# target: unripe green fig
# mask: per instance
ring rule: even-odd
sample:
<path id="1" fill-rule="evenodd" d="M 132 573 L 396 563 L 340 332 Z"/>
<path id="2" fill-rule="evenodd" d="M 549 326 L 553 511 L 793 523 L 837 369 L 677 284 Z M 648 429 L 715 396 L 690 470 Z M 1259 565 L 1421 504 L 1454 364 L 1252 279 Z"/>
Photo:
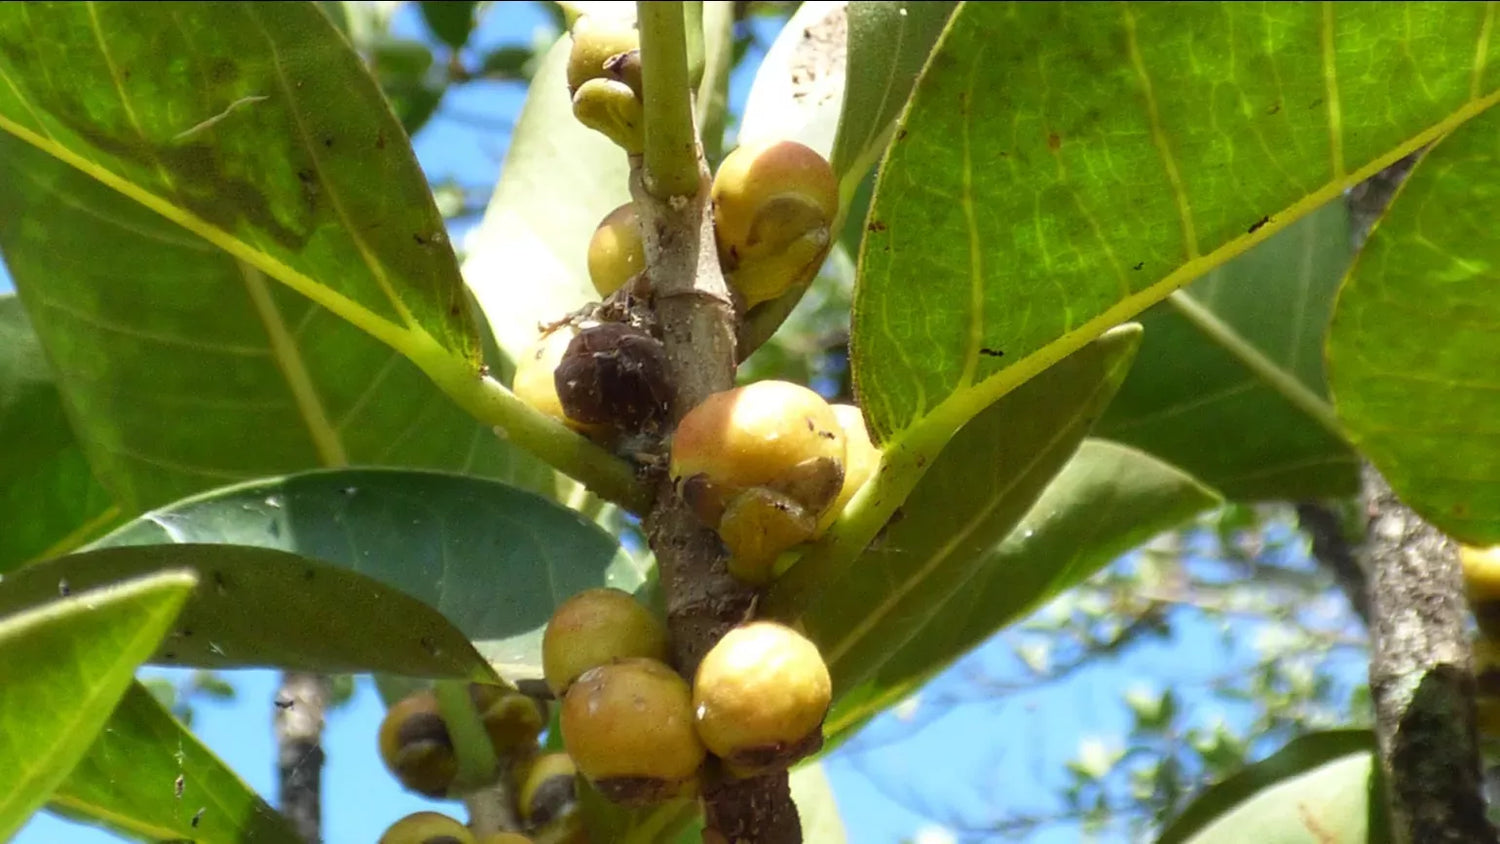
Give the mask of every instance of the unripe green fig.
<path id="1" fill-rule="evenodd" d="M 569 687 L 562 706 L 560 726 L 566 751 L 578 768 L 605 798 L 629 806 L 651 805 L 683 794 L 693 781 L 706 753 L 693 724 L 692 693 L 686 681 L 665 664 L 649 659 L 623 659 L 588 670 Z"/>
<path id="2" fill-rule="evenodd" d="M 560 698 L 577 678 L 589 669 L 623 658 L 635 657 L 665 660 L 667 656 L 667 633 L 663 624 L 644 606 L 628 593 L 614 588 L 594 588 L 579 593 L 562 602 L 555 610 L 544 631 L 542 647 L 544 675 L 549 688 Z"/>
<path id="3" fill-rule="evenodd" d="M 567 69 L 567 79 L 570 93 L 575 94 L 588 80 L 602 78 L 625 82 L 639 95 L 640 87 L 638 64 L 639 34 L 634 28 L 617 22 L 586 16 L 575 22 L 571 32 L 572 42 Z M 634 70 L 616 61 L 614 67 L 606 67 L 610 60 L 633 51 L 637 53 Z"/>
<path id="4" fill-rule="evenodd" d="M 423 690 L 408 696 L 390 707 L 383 720 L 379 732 L 380 755 L 388 770 L 406 789 L 431 797 L 446 796 L 457 775 L 458 765 L 451 737 L 441 716 L 436 698 L 431 691 Z"/>
<path id="5" fill-rule="evenodd" d="M 593 285 L 601 297 L 608 297 L 645 269 L 645 251 L 638 216 L 633 203 L 626 203 L 610 212 L 599 224 L 590 240 L 587 256 L 588 271 Z"/>
<path id="6" fill-rule="evenodd" d="M 747 310 L 813 278 L 832 244 L 831 228 L 838 212 L 838 182 L 828 162 L 813 149 L 791 140 L 741 146 L 726 156 L 714 178 L 712 189 L 716 237 L 722 269 Z"/>
<path id="7" fill-rule="evenodd" d="M 716 524 L 731 496 L 751 487 L 766 487 L 783 492 L 819 516 L 832 503 L 842 485 L 845 436 L 830 405 L 814 391 L 790 382 L 770 380 L 757 382 L 711 395 L 682 418 L 673 439 L 669 473 L 678 483 L 701 477 L 708 494 L 694 494 L 703 504 L 700 514 L 708 524 Z"/>
<path id="8" fill-rule="evenodd" d="M 586 126 L 602 133 L 631 155 L 641 154 L 644 146 L 643 127 L 644 123 L 642 102 L 639 96 L 625 83 L 617 80 L 596 78 L 588 80 L 579 87 L 573 97 L 573 111 L 576 118 Z"/>
<path id="9" fill-rule="evenodd" d="M 855 494 L 874 474 L 879 467 L 881 451 L 874 446 L 868 433 L 862 411 L 854 405 L 834 404 L 832 408 L 845 434 L 846 445 L 843 483 L 837 498 L 819 520 L 816 534 L 821 535 L 838 517 Z"/>
<path id="10" fill-rule="evenodd" d="M 434 812 L 423 811 L 411 814 L 399 819 L 382 834 L 378 844 L 475 844 L 475 840 L 468 827 L 453 818 Z"/>
<path id="11" fill-rule="evenodd" d="M 703 657 L 693 682 L 693 705 L 698 733 L 709 750 L 725 761 L 736 774 L 749 775 L 782 769 L 822 747 L 821 726 L 831 701 L 831 678 L 816 645 L 792 629 L 771 621 L 756 621 L 731 630 Z"/>

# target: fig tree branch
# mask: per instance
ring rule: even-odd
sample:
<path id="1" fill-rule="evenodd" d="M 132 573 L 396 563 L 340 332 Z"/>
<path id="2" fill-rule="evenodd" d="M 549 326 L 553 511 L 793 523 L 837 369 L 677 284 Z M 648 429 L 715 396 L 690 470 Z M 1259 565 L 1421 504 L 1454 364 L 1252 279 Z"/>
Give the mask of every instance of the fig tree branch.
<path id="1" fill-rule="evenodd" d="M 674 423 L 710 395 L 733 387 L 736 361 L 736 319 L 732 299 L 718 261 L 709 191 L 710 177 L 693 122 L 683 6 L 680 2 L 638 2 L 645 138 L 643 155 L 632 160 L 631 189 L 642 227 L 653 312 L 660 330 L 675 391 L 671 415 Z M 666 598 L 675 667 L 690 679 L 706 651 L 730 629 L 754 615 L 756 592 L 728 575 L 723 547 L 714 531 L 702 523 L 679 496 L 668 478 L 662 478 L 644 528 L 657 559 Z M 737 780 L 718 770 L 711 758 L 702 778 L 708 840 L 794 844 L 801 841 L 800 823 L 785 773 Z"/>

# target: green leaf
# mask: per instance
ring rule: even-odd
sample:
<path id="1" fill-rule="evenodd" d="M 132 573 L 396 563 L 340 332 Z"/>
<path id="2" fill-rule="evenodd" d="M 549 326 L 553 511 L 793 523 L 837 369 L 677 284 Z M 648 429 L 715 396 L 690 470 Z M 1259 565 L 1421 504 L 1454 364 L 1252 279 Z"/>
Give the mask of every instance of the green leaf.
<path id="1" fill-rule="evenodd" d="M 1337 197 L 1343 190 L 1469 119 L 1500 99 L 1499 41 L 1485 41 L 1492 7 L 1454 6 L 1450 13 L 1415 16 L 1402 4 L 1254 6 L 1239 5 L 968 3 L 957 11 L 919 81 L 881 172 L 862 256 L 851 349 L 852 370 L 875 439 L 940 443 L 973 414 L 1101 333 Z M 1401 32 L 1399 54 L 1380 41 Z"/>
<path id="2" fill-rule="evenodd" d="M 824 579 L 803 559 L 778 581 L 772 593 L 771 612 L 784 612 L 783 602 L 799 588 L 814 594 L 800 618 L 811 639 L 819 645 L 833 678 L 836 707 L 843 696 L 872 683 L 900 679 L 876 677 L 896 652 L 929 625 L 953 622 L 948 606 L 983 569 L 989 552 L 1013 528 L 1075 451 L 1091 425 L 1125 377 L 1139 339 L 1139 329 L 1129 325 L 1084 348 L 1023 389 L 985 411 L 954 438 L 884 532 L 840 578 Z M 925 653 L 904 671 L 921 671 L 960 653 Z"/>
<path id="3" fill-rule="evenodd" d="M 1350 495 L 1358 488 L 1358 461 L 1339 428 L 1327 395 L 1321 353 L 1336 290 L 1353 257 L 1347 206 L 1341 197 L 1299 220 L 1274 237 L 1212 271 L 1141 315 L 1146 340 L 1128 379 L 1096 427 L 1095 434 L 1128 443 L 1179 466 L 1236 500 L 1290 500 Z"/>
<path id="4" fill-rule="evenodd" d="M 848 7 L 848 79 L 830 160 L 841 181 L 841 197 L 845 206 L 863 177 L 885 151 L 896 129 L 896 122 L 927 59 L 958 3 L 954 2 L 849 2 Z"/>
<path id="5" fill-rule="evenodd" d="M 527 351 L 539 335 L 538 325 L 551 323 L 599 297 L 587 275 L 586 260 L 588 241 L 604 215 L 630 200 L 626 154 L 601 134 L 583 126 L 573 116 L 565 72 L 572 39 L 565 35 L 549 49 L 535 76 L 514 129 L 499 180 L 482 223 L 469 241 L 464 275 L 479 300 L 502 349 L 514 361 Z"/>
<path id="6" fill-rule="evenodd" d="M 917 632 L 895 646 L 869 678 L 843 696 L 827 720 L 826 731 L 832 742 L 849 735 L 869 718 L 910 695 L 943 668 L 1056 595 L 1072 587 L 1149 538 L 1221 503 L 1219 497 L 1192 477 L 1148 455 L 1107 441 L 1090 439 L 1083 444 L 1003 539 L 980 553 L 970 576 Z M 904 509 L 932 503 L 927 493 L 932 484 L 923 480 Z M 954 440 L 954 447 L 967 437 L 966 432 Z"/>
<path id="7" fill-rule="evenodd" d="M 1455 540 L 1479 546 L 1500 543 L 1500 348 L 1495 341 L 1495 326 L 1500 323 L 1500 289 L 1495 285 L 1500 243 L 1489 214 L 1500 202 L 1500 152 L 1493 143 L 1500 128 L 1500 113 L 1492 111 L 1463 126 L 1426 153 L 1367 242 L 1339 294 L 1327 347 L 1329 376 L 1338 414 L 1359 450 L 1380 470 L 1403 501 Z"/>
<path id="8" fill-rule="evenodd" d="M 263 275 L 280 281 L 388 343 L 428 358 L 448 354 L 477 368 L 479 343 L 445 228 L 414 154 L 360 57 L 313 2 L 268 4 L 32 4 L 0 6 L 0 133 L 25 144 L 148 207 L 182 230 L 170 236 L 201 238 Z"/>
<path id="9" fill-rule="evenodd" d="M 458 49 L 464 46 L 475 23 L 475 8 L 478 4 L 469 0 L 442 0 L 442 2 L 431 2 L 430 0 L 419 4 L 422 15 L 429 29 L 451 48 Z"/>
<path id="10" fill-rule="evenodd" d="M 0 592 L 0 612 L 10 611 L 62 590 L 78 591 L 168 569 L 184 569 L 196 573 L 199 583 L 170 633 L 151 656 L 152 663 L 217 668 L 270 666 L 324 673 L 382 671 L 410 676 L 494 680 L 493 673 L 463 635 L 428 604 L 370 577 L 300 555 L 263 547 L 202 543 L 99 547 L 34 564 L 8 575 Z"/>
<path id="11" fill-rule="evenodd" d="M 150 513 L 99 541 L 100 547 L 186 543 L 221 543 L 289 552 L 364 575 L 415 598 L 438 611 L 469 638 L 492 665 L 511 680 L 540 676 L 540 634 L 557 603 L 584 589 L 607 584 L 633 592 L 645 582 L 645 571 L 607 534 L 572 511 L 530 493 L 498 483 L 469 477 L 425 472 L 366 469 L 306 473 L 222 489 Z M 379 635 L 415 639 L 412 626 L 394 611 L 375 614 L 326 595 L 299 611 L 325 616 L 327 623 L 384 626 Z M 311 592 L 294 579 L 290 594 L 266 600 L 302 602 Z M 288 633 L 288 646 L 299 641 Z"/>
<path id="12" fill-rule="evenodd" d="M 0 532 L 0 573 L 43 555 L 56 546 L 70 547 L 75 532 L 85 537 L 118 519 L 119 513 L 106 490 L 97 482 L 70 427 L 54 376 L 24 310 L 15 296 L 0 296 L 0 511 L 5 514 L 6 528 Z"/>
<path id="13" fill-rule="evenodd" d="M 1228 844 L 1249 841 L 1319 844 L 1333 840 L 1377 844 L 1386 840 L 1383 823 L 1371 816 L 1378 812 L 1383 799 L 1375 785 L 1377 773 L 1372 768 L 1374 740 L 1369 730 L 1336 730 L 1305 735 L 1288 743 L 1281 751 L 1208 788 L 1163 832 L 1157 844 Z"/>
<path id="14" fill-rule="evenodd" d="M 0 665 L 6 666 L 5 694 L 9 700 L 27 703 L 0 708 L 0 840 L 6 840 L 42 805 L 83 756 L 129 686 L 136 667 L 152 652 L 177 616 L 196 580 L 189 572 L 169 571 L 126 583 L 113 583 L 99 589 L 59 597 L 57 585 L 25 602 L 14 602 L 17 591 L 10 576 L 0 586 L 0 600 L 9 604 L 0 614 Z"/>
<path id="15" fill-rule="evenodd" d="M 47 809 L 80 822 L 98 824 L 119 833 L 154 840 L 189 840 L 203 844 L 301 844 L 301 840 L 285 818 L 271 807 L 161 706 L 144 686 L 134 682 L 82 760 L 52 795 Z"/>
<path id="16" fill-rule="evenodd" d="M 497 476 L 533 488 L 551 484 L 553 472 L 504 442 L 443 396 L 421 369 L 333 312 L 268 279 L 249 258 L 225 250 L 92 177 L 0 131 L 0 244 L 31 319 L 58 376 L 58 388 L 95 474 L 127 515 L 226 483 L 325 465 L 356 463 L 411 465 Z M 260 102 L 239 107 L 201 136 L 206 159 L 250 167 L 270 152 L 272 128 L 247 119 Z M 419 170 L 400 178 L 390 151 L 406 144 L 393 129 L 385 151 L 347 149 L 337 142 L 366 124 L 354 120 L 320 153 L 391 178 L 374 182 L 368 196 L 389 194 L 403 216 L 420 213 L 430 199 L 413 204 L 402 199 Z M 359 262 L 326 259 L 320 245 L 337 231 L 322 224 L 299 260 L 308 270 L 357 279 Z M 72 13 L 0 6 L 0 46 L 15 28 L 11 15 L 28 13 L 56 24 Z M 191 15 L 249 14 L 212 5 L 191 7 Z M 398 219 L 377 208 L 360 227 Z M 238 67 L 234 60 L 214 58 L 225 74 Z M 327 22 L 314 11 L 318 23 L 303 38 L 327 29 Z M 244 131 L 267 137 L 252 144 L 239 138 Z M 116 14 L 125 7 L 108 6 L 100 14 Z M 0 92 L 0 123 L 8 95 Z M 465 380 L 478 381 L 464 363 Z M 318 52 L 296 54 L 310 61 Z"/>

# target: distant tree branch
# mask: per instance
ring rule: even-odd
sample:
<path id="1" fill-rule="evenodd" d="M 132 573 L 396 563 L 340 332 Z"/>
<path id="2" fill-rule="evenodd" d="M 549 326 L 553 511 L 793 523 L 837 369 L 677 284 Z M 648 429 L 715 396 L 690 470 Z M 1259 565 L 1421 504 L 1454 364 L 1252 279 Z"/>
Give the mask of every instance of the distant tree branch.
<path id="1" fill-rule="evenodd" d="M 273 723 L 276 741 L 280 808 L 303 839 L 313 844 L 321 841 L 321 773 L 325 757 L 321 744 L 326 709 L 331 697 L 331 688 L 327 677 L 312 673 L 289 671 L 283 674 L 282 685 L 276 696 Z"/>
<path id="2" fill-rule="evenodd" d="M 1332 576 L 1348 600 L 1351 608 L 1368 629 L 1370 623 L 1368 575 L 1356 554 L 1354 546 L 1345 530 L 1344 517 L 1336 507 L 1324 502 L 1304 501 L 1296 504 L 1299 526 L 1310 537 L 1312 554 Z"/>

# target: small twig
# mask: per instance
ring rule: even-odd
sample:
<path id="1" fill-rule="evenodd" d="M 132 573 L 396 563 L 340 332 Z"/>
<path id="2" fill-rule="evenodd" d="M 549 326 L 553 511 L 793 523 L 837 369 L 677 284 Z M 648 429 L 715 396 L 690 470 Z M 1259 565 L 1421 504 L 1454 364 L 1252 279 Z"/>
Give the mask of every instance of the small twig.
<path id="1" fill-rule="evenodd" d="M 1367 542 L 1372 578 L 1371 612 L 1372 654 L 1370 684 L 1376 715 L 1376 734 L 1385 781 L 1393 841 L 1432 844 L 1497 841 L 1487 820 L 1483 800 L 1474 706 L 1474 686 L 1461 571 L 1455 544 L 1401 503 L 1374 467 L 1365 467 L 1364 484 L 1370 517 Z"/>
<path id="2" fill-rule="evenodd" d="M 1334 507 L 1323 502 L 1305 501 L 1296 504 L 1299 526 L 1309 535 L 1313 557 L 1330 572 L 1350 603 L 1351 608 L 1368 629 L 1370 620 L 1368 576 L 1355 554 L 1355 550 L 1345 531 L 1343 515 Z"/>
<path id="3" fill-rule="evenodd" d="M 279 803 L 281 810 L 304 840 L 316 844 L 321 840 L 321 772 L 325 756 L 321 743 L 326 708 L 332 694 L 326 677 L 312 673 L 289 671 L 284 673 L 273 711 L 273 727 L 277 745 Z"/>
<path id="4" fill-rule="evenodd" d="M 686 53 L 686 36 L 683 2 L 641 2 L 637 4 L 643 61 L 642 73 L 647 189 L 658 198 L 691 196 L 698 192 L 700 178 L 696 132 L 693 122 L 690 95 L 691 86 Z M 650 54 L 661 58 L 655 62 L 647 62 L 644 57 Z"/>

